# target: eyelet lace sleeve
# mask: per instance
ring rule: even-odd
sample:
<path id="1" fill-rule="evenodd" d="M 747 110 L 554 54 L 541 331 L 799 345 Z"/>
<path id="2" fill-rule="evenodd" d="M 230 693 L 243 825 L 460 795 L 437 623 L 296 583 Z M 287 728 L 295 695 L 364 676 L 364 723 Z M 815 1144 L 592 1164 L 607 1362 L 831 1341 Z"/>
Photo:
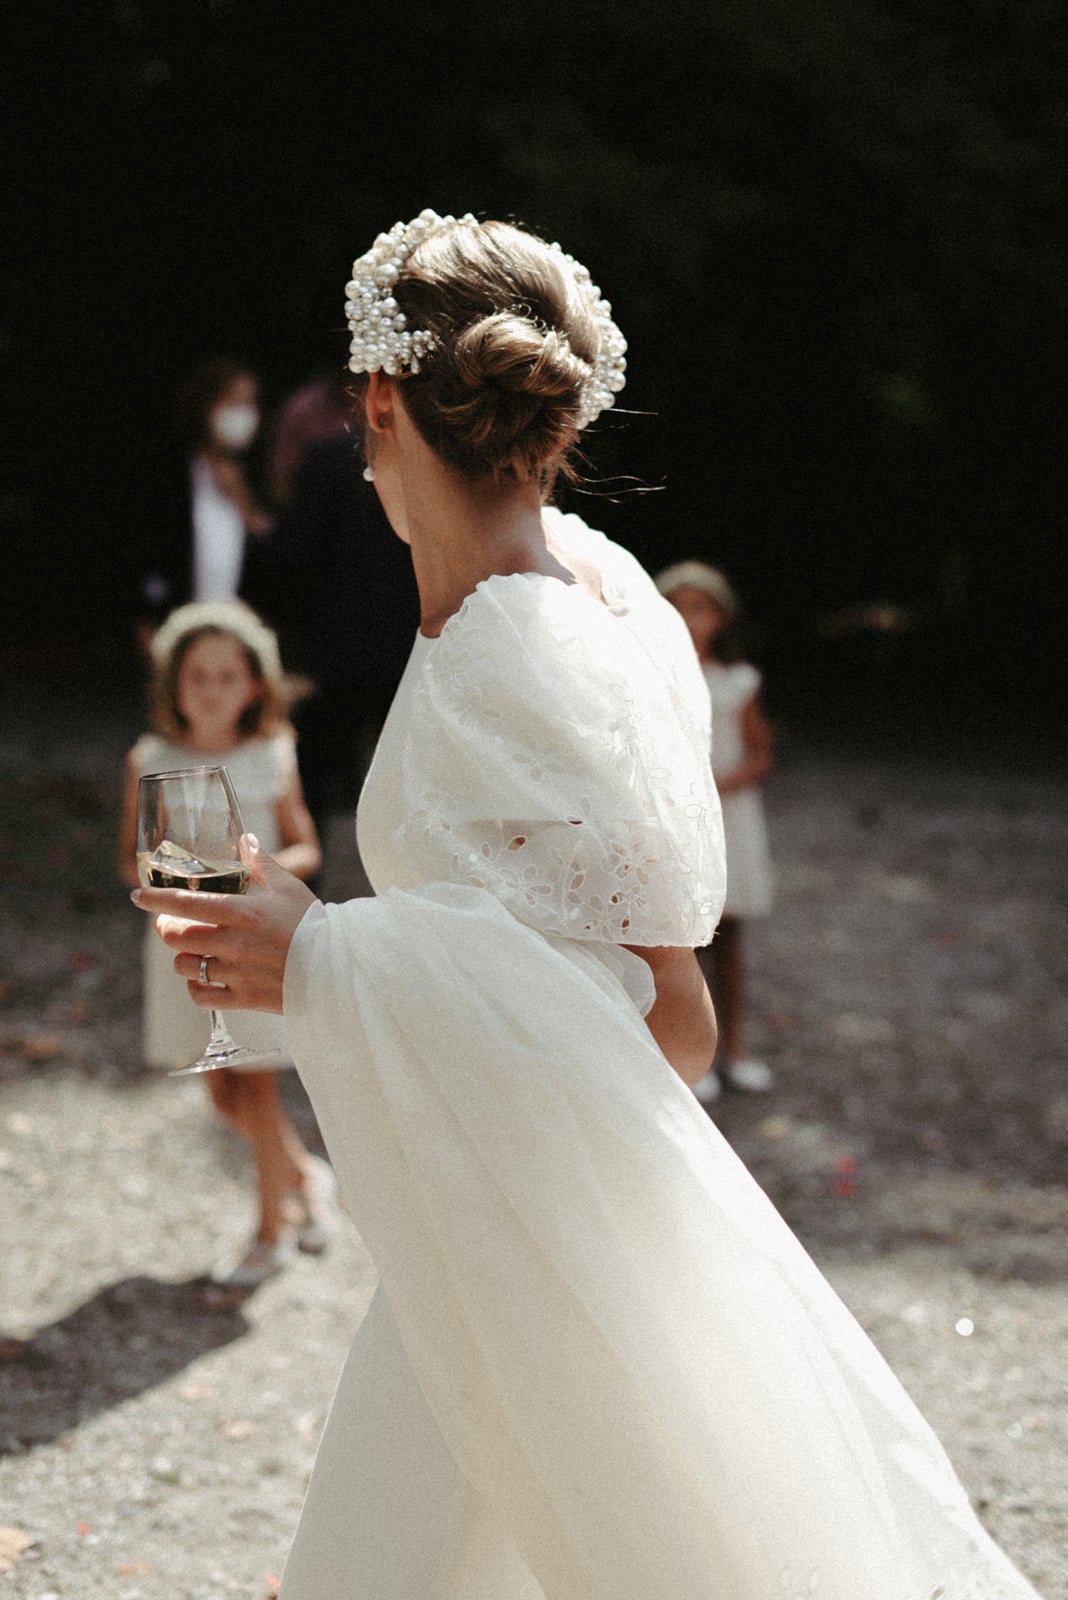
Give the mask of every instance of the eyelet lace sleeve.
<path id="1" fill-rule="evenodd" d="M 526 573 L 483 582 L 426 653 L 423 671 L 414 689 L 403 757 L 404 814 L 392 841 L 419 881 L 446 880 L 486 888 L 520 920 L 548 934 L 619 944 L 687 946 L 709 941 L 719 913 L 724 883 L 721 823 L 708 761 L 707 699 L 698 671 L 689 697 L 662 650 L 654 650 L 629 623 L 578 588 Z"/>

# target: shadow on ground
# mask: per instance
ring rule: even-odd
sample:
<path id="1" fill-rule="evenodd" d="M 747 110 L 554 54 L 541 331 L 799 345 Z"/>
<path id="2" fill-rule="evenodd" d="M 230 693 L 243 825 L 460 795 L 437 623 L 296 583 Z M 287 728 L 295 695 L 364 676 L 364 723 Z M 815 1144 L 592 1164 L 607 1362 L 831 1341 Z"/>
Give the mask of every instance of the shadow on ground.
<path id="1" fill-rule="evenodd" d="M 108 1286 L 63 1318 L 38 1331 L 29 1340 L 0 1340 L 0 1455 L 17 1453 L 50 1441 L 101 1412 L 169 1379 L 209 1352 L 248 1334 L 249 1324 L 239 1308 L 206 1311 L 197 1299 L 205 1281 L 203 1277 L 173 1284 L 140 1275 Z"/>

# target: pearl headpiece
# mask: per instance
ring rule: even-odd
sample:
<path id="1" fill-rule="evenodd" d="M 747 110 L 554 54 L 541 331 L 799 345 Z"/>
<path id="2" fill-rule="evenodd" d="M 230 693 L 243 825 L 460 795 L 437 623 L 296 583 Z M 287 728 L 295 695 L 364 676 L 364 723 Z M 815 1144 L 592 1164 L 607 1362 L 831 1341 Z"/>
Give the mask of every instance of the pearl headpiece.
<path id="1" fill-rule="evenodd" d="M 426 209 L 410 223 L 399 222 L 377 237 L 371 248 L 354 263 L 352 279 L 346 287 L 346 314 L 352 337 L 348 367 L 355 373 L 381 371 L 391 375 L 420 371 L 423 361 L 440 341 L 428 330 L 411 330 L 392 292 L 410 255 L 426 240 L 457 225 L 480 226 L 470 212 L 459 219 Z M 554 243 L 549 246 L 565 262 L 577 289 L 594 315 L 600 336 L 598 356 L 580 399 L 579 428 L 584 427 L 605 409 L 613 405 L 616 394 L 624 387 L 626 342 L 611 317 L 611 307 L 593 283 L 588 270 Z"/>

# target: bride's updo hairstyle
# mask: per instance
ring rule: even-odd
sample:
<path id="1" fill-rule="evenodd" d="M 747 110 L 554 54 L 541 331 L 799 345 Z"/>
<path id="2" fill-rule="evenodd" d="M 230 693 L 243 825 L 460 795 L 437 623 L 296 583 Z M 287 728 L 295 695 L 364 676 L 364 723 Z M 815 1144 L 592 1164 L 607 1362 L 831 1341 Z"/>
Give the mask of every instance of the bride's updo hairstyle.
<path id="1" fill-rule="evenodd" d="M 510 473 L 523 478 L 564 457 L 579 439 L 582 392 L 591 379 L 600 341 L 591 311 L 568 286 L 562 270 L 543 243 L 506 224 L 492 222 L 473 228 L 462 225 L 432 238 L 412 254 L 393 292 L 410 325 L 433 333 L 438 343 L 418 371 L 404 378 L 403 401 L 421 435 L 448 465 L 469 476 Z"/>
<path id="2" fill-rule="evenodd" d="M 403 404 L 421 436 L 449 467 L 470 478 L 541 475 L 563 466 L 585 424 L 612 402 L 623 381 L 625 345 L 589 275 L 559 249 L 512 225 L 467 217 L 457 220 L 426 211 L 412 224 L 399 224 L 354 266 L 354 280 L 348 287 L 353 371 L 386 371 L 401 379 Z"/>

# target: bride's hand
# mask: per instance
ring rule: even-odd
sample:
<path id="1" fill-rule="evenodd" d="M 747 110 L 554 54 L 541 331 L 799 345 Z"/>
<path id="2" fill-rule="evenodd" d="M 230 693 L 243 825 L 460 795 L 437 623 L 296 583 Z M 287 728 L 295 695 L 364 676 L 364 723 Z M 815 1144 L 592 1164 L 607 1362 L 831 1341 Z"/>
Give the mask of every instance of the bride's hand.
<path id="1" fill-rule="evenodd" d="M 315 897 L 309 889 L 264 853 L 253 835 L 245 835 L 241 845 L 253 878 L 265 892 L 251 896 L 202 893 L 196 891 L 144 888 L 133 891 L 133 904 L 156 917 L 156 930 L 165 944 L 176 951 L 175 971 L 188 982 L 189 994 L 197 1006 L 282 1012 L 282 992 L 286 961 L 293 934 Z M 208 984 L 199 982 L 202 961 L 207 958 Z"/>

